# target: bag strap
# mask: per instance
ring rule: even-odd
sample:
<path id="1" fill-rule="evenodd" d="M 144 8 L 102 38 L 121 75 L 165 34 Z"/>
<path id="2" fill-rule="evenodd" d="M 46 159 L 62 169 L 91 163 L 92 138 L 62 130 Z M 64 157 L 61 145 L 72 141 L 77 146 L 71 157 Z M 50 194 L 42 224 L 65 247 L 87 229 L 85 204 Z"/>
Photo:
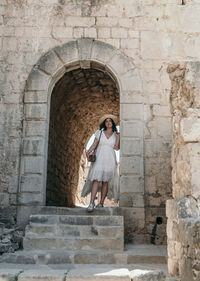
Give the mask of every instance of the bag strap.
<path id="1" fill-rule="evenodd" d="M 98 142 L 98 143 L 94 151 L 96 153 L 97 148 L 100 141 L 101 135 L 103 131 L 101 130 L 100 136 Z"/>

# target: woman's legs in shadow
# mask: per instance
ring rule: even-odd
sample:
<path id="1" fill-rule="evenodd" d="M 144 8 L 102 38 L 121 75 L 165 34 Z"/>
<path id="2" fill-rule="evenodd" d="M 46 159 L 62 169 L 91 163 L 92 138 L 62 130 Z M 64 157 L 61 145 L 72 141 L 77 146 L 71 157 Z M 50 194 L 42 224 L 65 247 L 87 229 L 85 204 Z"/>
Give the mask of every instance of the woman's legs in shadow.
<path id="1" fill-rule="evenodd" d="M 91 198 L 90 203 L 94 204 L 94 200 L 95 200 L 98 189 L 99 182 L 96 180 L 94 180 L 92 186 L 91 194 Z"/>
<path id="2" fill-rule="evenodd" d="M 107 195 L 108 191 L 108 182 L 102 182 L 101 197 L 100 204 L 102 204 L 103 206 L 104 202 L 104 201 Z"/>

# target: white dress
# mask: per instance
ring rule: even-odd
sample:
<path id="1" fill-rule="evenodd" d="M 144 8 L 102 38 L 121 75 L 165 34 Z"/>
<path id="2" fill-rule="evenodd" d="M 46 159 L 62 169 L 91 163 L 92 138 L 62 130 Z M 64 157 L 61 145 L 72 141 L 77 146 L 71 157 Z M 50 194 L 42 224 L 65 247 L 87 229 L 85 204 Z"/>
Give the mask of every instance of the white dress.
<path id="1" fill-rule="evenodd" d="M 95 138 L 100 139 L 96 152 L 96 161 L 91 163 L 88 174 L 87 179 L 84 185 L 81 196 L 84 197 L 88 195 L 91 191 L 93 180 L 99 181 L 99 192 L 101 189 L 102 181 L 108 182 L 108 190 L 107 199 L 114 199 L 117 203 L 119 200 L 119 176 L 117 168 L 117 163 L 116 156 L 114 148 L 116 141 L 116 135 L 115 131 L 108 139 L 103 131 L 97 130 L 95 133 Z M 101 138 L 100 136 L 101 133 Z"/>

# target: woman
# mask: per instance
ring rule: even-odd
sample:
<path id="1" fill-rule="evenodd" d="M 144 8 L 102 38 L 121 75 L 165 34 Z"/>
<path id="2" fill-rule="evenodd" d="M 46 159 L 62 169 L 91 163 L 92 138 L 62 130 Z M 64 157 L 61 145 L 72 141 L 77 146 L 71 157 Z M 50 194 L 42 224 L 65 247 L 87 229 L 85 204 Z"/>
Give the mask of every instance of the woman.
<path id="1" fill-rule="evenodd" d="M 91 163 L 87 179 L 82 192 L 82 197 L 87 196 L 91 191 L 91 196 L 90 203 L 87 209 L 89 213 L 92 212 L 95 206 L 94 203 L 96 196 L 98 190 L 101 190 L 101 198 L 100 203 L 95 207 L 103 207 L 104 201 L 107 195 L 108 199 L 114 198 L 116 202 L 119 200 L 118 195 L 118 179 L 117 166 L 116 155 L 114 150 L 119 150 L 119 133 L 117 133 L 117 129 L 115 124 L 117 121 L 117 117 L 113 115 L 105 115 L 99 119 L 100 129 L 95 132 L 95 139 L 93 143 L 89 149 L 86 153 L 87 159 L 89 156 L 95 149 L 97 146 L 96 155 L 96 161 Z"/>

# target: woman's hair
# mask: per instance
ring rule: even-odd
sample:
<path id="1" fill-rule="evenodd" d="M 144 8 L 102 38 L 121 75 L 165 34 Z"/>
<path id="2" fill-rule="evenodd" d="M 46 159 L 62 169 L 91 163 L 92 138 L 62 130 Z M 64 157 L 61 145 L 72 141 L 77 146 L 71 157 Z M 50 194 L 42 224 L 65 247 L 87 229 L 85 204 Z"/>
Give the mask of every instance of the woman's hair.
<path id="1" fill-rule="evenodd" d="M 106 118 L 100 125 L 100 131 L 101 129 L 106 130 L 107 129 L 105 123 L 107 119 L 110 119 L 112 123 L 112 130 L 113 132 L 117 132 L 117 128 L 115 123 L 112 118 Z"/>

